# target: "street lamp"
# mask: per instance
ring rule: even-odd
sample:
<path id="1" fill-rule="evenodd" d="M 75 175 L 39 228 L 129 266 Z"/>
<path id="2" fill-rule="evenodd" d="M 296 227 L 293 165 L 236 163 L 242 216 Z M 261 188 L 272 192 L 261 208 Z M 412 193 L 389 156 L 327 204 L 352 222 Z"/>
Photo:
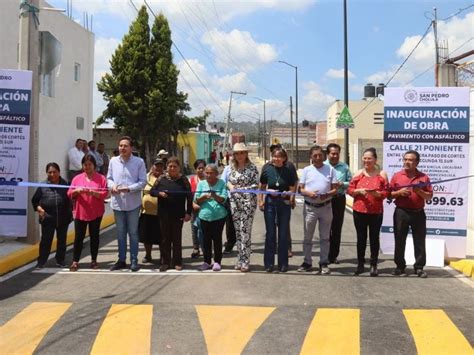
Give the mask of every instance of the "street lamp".
<path id="1" fill-rule="evenodd" d="M 253 98 L 262 102 L 263 102 L 263 140 L 264 158 L 265 162 L 267 159 L 267 148 L 266 150 L 267 144 L 267 140 L 266 121 L 266 102 L 265 100 L 258 97 L 253 97 Z"/>
<path id="2" fill-rule="evenodd" d="M 246 93 L 244 92 L 231 91 L 230 94 L 229 106 L 227 119 L 226 122 L 225 133 L 224 144 L 223 149 L 227 149 L 228 145 L 229 136 L 229 132 L 231 117 L 231 109 L 233 94 L 240 95 L 246 95 Z"/>
<path id="3" fill-rule="evenodd" d="M 295 97 L 295 123 L 296 129 L 295 127 L 296 138 L 295 142 L 296 144 L 296 159 L 295 164 L 296 162 L 296 167 L 298 168 L 299 159 L 299 155 L 298 150 L 299 152 L 298 137 L 298 67 L 289 63 L 285 61 L 279 60 L 278 62 L 289 66 L 295 69 L 295 90 L 296 88 Z"/>

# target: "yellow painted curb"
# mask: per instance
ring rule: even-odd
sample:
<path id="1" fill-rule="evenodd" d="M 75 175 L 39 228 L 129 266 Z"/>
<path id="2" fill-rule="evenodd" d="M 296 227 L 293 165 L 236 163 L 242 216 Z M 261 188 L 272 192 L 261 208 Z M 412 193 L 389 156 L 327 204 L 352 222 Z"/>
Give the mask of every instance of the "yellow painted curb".
<path id="1" fill-rule="evenodd" d="M 0 276 L 29 263 L 33 261 L 38 258 L 38 253 L 39 243 L 32 245 L 25 245 L 25 247 L 10 254 L 4 257 L 0 261 Z M 101 222 L 101 230 L 115 223 L 114 216 L 112 215 L 105 215 Z M 73 244 L 74 240 L 74 231 L 70 231 L 67 235 L 67 245 Z M 56 238 L 53 242 L 51 252 L 56 251 Z"/>
<path id="2" fill-rule="evenodd" d="M 449 265 L 453 268 L 461 272 L 467 276 L 470 277 L 474 278 L 474 260 L 464 259 L 463 260 L 455 261 L 451 261 Z"/>

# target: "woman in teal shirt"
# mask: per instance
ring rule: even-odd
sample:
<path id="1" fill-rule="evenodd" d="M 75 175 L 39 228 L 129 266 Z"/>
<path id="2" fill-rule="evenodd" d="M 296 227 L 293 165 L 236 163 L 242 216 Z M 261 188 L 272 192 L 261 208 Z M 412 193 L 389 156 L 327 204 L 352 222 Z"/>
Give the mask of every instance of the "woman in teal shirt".
<path id="1" fill-rule="evenodd" d="M 221 271 L 222 249 L 222 234 L 227 214 L 227 210 L 224 204 L 227 197 L 227 190 L 224 181 L 218 178 L 218 167 L 214 164 L 208 164 L 205 169 L 206 180 L 198 183 L 194 198 L 195 202 L 200 205 L 199 216 L 203 233 L 203 246 L 204 262 L 197 270 L 204 271 L 212 268 L 213 271 Z M 212 246 L 214 249 L 214 264 L 211 266 L 212 252 Z"/>

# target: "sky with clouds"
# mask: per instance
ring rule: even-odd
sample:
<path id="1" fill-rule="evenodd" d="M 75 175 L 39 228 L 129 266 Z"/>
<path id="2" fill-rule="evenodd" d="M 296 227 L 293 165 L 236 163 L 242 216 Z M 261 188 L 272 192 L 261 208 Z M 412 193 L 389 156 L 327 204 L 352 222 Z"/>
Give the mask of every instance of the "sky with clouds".
<path id="1" fill-rule="evenodd" d="M 228 110 L 230 91 L 247 92 L 246 96 L 233 96 L 232 115 L 235 120 L 249 120 L 249 115 L 256 118 L 263 115 L 263 103 L 255 97 L 266 100 L 267 119 L 289 121 L 289 96 L 295 96 L 295 69 L 277 61 L 282 60 L 298 67 L 299 93 L 299 118 L 313 121 L 324 119 L 327 107 L 336 99 L 343 99 L 343 0 L 147 0 L 155 13 L 163 12 L 170 22 L 173 40 L 186 60 L 174 49 L 174 60 L 180 70 L 179 89 L 188 93 L 193 114 L 200 114 L 205 109 L 212 110 L 211 120 L 222 120 Z M 474 8 L 471 0 L 348 0 L 349 99 L 360 99 L 363 95 L 363 87 L 368 82 L 376 84 L 386 82 L 417 44 L 431 22 L 433 7 L 438 11 L 438 38 L 446 42 L 451 56 L 458 55 L 474 48 Z M 109 59 L 136 16 L 136 11 L 129 0 L 73 0 L 73 16 L 78 22 L 82 21 L 84 11 L 93 16 L 93 29 L 96 43 L 95 48 L 94 81 L 98 80 L 109 68 Z M 434 86 L 434 36 L 431 28 L 428 34 L 392 81 L 389 86 Z M 99 116 L 105 105 L 100 94 L 94 86 L 94 117 Z M 48 0 L 55 7 L 66 8 L 66 0 Z M 134 6 L 139 7 L 143 4 L 142 0 L 133 0 Z M 469 8 L 457 14 L 458 9 Z"/>

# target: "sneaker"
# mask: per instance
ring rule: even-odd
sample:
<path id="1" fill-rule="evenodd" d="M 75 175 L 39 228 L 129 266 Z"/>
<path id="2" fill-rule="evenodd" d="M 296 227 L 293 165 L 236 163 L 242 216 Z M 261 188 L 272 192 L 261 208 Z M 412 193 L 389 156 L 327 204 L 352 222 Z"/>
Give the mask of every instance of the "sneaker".
<path id="1" fill-rule="evenodd" d="M 64 263 L 66 262 L 56 262 L 56 266 L 60 268 L 65 268 L 68 266 Z"/>
<path id="2" fill-rule="evenodd" d="M 266 272 L 268 273 L 272 273 L 274 270 L 274 266 L 272 265 L 266 268 L 265 269 Z"/>
<path id="3" fill-rule="evenodd" d="M 193 250 L 193 251 L 191 255 L 191 258 L 195 259 L 199 257 L 200 255 L 200 250 L 196 248 L 194 249 Z"/>
<path id="4" fill-rule="evenodd" d="M 242 264 L 241 263 L 237 263 L 234 267 L 234 269 L 240 271 L 242 267 Z"/>
<path id="5" fill-rule="evenodd" d="M 40 270 L 44 268 L 44 264 L 37 264 L 34 269 L 36 270 Z"/>
<path id="6" fill-rule="evenodd" d="M 150 258 L 149 256 L 145 256 L 142 260 L 142 263 L 152 263 L 153 261 L 150 255 Z"/>
<path id="7" fill-rule="evenodd" d="M 288 272 L 288 268 L 289 269 L 287 265 L 283 265 L 285 266 L 280 266 L 279 271 L 280 273 L 284 273 Z"/>
<path id="8" fill-rule="evenodd" d="M 331 272 L 330 267 L 329 269 L 328 265 L 321 265 L 320 268 L 320 274 L 323 275 L 329 275 Z"/>
<path id="9" fill-rule="evenodd" d="M 176 265 L 175 268 L 176 271 L 181 271 L 183 269 L 182 265 Z"/>
<path id="10" fill-rule="evenodd" d="M 331 260 L 330 259 L 329 264 L 340 264 L 340 262 L 337 258 L 333 260 Z"/>
<path id="11" fill-rule="evenodd" d="M 370 276 L 372 277 L 376 277 L 378 276 L 378 272 L 377 265 L 372 265 L 370 268 Z"/>
<path id="12" fill-rule="evenodd" d="M 165 264 L 164 264 L 160 266 L 159 269 L 160 272 L 166 272 L 168 270 L 169 266 Z"/>
<path id="13" fill-rule="evenodd" d="M 401 269 L 397 268 L 393 270 L 392 273 L 393 276 L 406 276 L 406 274 L 405 269 Z"/>
<path id="14" fill-rule="evenodd" d="M 223 253 L 224 254 L 226 254 L 227 255 L 232 253 L 232 249 L 230 249 L 224 248 Z"/>
<path id="15" fill-rule="evenodd" d="M 211 265 L 205 262 L 196 269 L 199 271 L 205 271 L 211 269 Z"/>
<path id="16" fill-rule="evenodd" d="M 312 268 L 312 265 L 307 263 L 303 262 L 297 270 L 299 272 L 311 272 Z"/>
<path id="17" fill-rule="evenodd" d="M 110 269 L 110 271 L 114 271 L 123 269 L 127 267 L 126 262 L 122 261 L 117 261 Z"/>
<path id="18" fill-rule="evenodd" d="M 130 269 L 132 272 L 136 272 L 140 270 L 140 268 L 137 262 L 135 261 L 134 260 L 131 264 Z"/>
<path id="19" fill-rule="evenodd" d="M 221 265 L 219 263 L 215 262 L 212 267 L 212 270 L 216 272 L 221 271 Z"/>
<path id="20" fill-rule="evenodd" d="M 427 278 L 428 276 L 426 272 L 422 269 L 417 269 L 419 270 L 415 270 L 415 273 L 418 277 L 423 278 Z"/>

